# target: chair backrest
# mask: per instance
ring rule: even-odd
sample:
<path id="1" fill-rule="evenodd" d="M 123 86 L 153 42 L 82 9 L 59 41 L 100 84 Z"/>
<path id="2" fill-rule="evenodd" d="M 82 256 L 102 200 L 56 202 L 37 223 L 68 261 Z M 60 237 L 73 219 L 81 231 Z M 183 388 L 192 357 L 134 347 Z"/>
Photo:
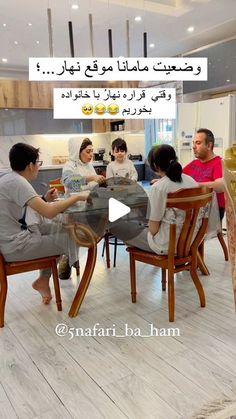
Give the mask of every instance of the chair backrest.
<path id="1" fill-rule="evenodd" d="M 178 191 L 167 195 L 167 208 L 176 208 L 186 211 L 185 220 L 181 230 L 177 245 L 177 257 L 187 257 L 193 250 L 197 250 L 199 245 L 204 237 L 207 228 L 208 218 L 207 218 L 209 211 L 201 211 L 200 215 L 200 210 L 208 205 L 212 199 L 212 189 L 204 186 L 194 188 L 182 189 Z M 175 250 L 175 237 L 176 225 L 171 224 L 170 229 L 170 233 L 169 250 L 173 253 Z M 196 234 L 195 228 L 200 216 L 201 216 L 200 226 Z M 194 237 L 195 232 L 196 236 Z"/>
<path id="2" fill-rule="evenodd" d="M 227 194 L 230 199 L 233 206 L 234 212 L 236 215 L 236 143 L 231 146 L 230 148 L 225 151 L 225 157 L 223 160 L 223 167 L 224 177 Z"/>
<path id="3" fill-rule="evenodd" d="M 58 179 L 50 180 L 48 185 L 50 189 L 51 188 L 55 188 L 60 192 L 64 193 L 65 191 L 65 189 L 62 183 L 61 184 L 61 180 L 60 178 L 56 178 Z"/>

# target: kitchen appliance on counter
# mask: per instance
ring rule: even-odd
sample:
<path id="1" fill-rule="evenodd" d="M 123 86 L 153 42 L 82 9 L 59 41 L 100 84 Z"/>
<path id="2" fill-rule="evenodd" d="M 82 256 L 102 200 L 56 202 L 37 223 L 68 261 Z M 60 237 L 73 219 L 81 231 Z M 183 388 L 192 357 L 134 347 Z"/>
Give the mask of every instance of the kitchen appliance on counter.
<path id="1" fill-rule="evenodd" d="M 142 160 L 142 155 L 140 154 L 135 155 L 129 154 L 128 157 L 130 160 L 135 161 L 142 161 L 143 159 Z"/>
<path id="2" fill-rule="evenodd" d="M 93 161 L 95 165 L 95 163 L 98 164 L 103 164 L 104 160 L 105 148 L 98 148 L 96 152 L 94 152 L 93 157 Z"/>

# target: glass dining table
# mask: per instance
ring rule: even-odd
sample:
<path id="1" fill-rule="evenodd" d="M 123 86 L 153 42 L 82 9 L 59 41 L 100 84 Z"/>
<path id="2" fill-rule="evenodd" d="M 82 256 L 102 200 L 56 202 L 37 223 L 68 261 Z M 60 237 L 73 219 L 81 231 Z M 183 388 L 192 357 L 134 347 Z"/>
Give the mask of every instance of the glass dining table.
<path id="1" fill-rule="evenodd" d="M 75 317 L 78 313 L 87 291 L 92 278 L 96 263 L 97 255 L 97 245 L 104 235 L 106 230 L 114 224 L 109 221 L 111 215 L 109 205 L 109 199 L 113 198 L 127 206 L 130 207 L 130 213 L 120 218 L 123 220 L 134 221 L 146 220 L 146 216 L 148 207 L 148 196 L 146 192 L 145 184 L 141 185 L 137 183 L 129 185 L 124 185 L 108 188 L 96 188 L 90 194 L 87 202 L 80 201 L 66 210 L 63 214 L 62 220 L 65 230 L 66 228 L 75 241 L 77 245 L 88 249 L 86 263 L 82 277 L 68 313 L 70 317 Z"/>

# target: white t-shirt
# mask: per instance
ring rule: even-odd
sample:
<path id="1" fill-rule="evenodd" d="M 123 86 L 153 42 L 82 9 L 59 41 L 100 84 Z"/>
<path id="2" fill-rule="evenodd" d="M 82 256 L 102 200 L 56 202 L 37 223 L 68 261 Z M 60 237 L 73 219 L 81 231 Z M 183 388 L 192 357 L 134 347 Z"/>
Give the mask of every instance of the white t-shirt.
<path id="1" fill-rule="evenodd" d="M 124 177 L 131 180 L 136 181 L 137 181 L 138 177 L 138 175 L 134 165 L 132 161 L 126 158 L 125 158 L 123 162 L 121 163 L 114 161 L 108 164 L 106 172 L 106 178 L 119 177 Z"/>
<path id="2" fill-rule="evenodd" d="M 25 207 L 26 203 L 32 198 L 38 196 L 38 195 L 30 183 L 22 176 L 13 171 L 0 178 L 0 251 L 4 254 L 11 253 L 23 249 L 26 244 L 33 238 L 30 232 L 24 224 L 23 215 L 24 217 Z"/>
<path id="3" fill-rule="evenodd" d="M 158 233 L 153 236 L 149 231 L 148 234 L 148 244 L 153 251 L 158 254 L 168 254 L 169 236 L 169 225 L 175 222 L 177 226 L 176 237 L 178 239 L 185 217 L 185 211 L 174 208 L 166 208 L 167 193 L 171 192 L 175 192 L 180 189 L 187 188 L 197 187 L 198 183 L 194 179 L 182 173 L 182 182 L 173 182 L 166 176 L 163 177 L 152 186 L 149 196 L 150 206 L 150 214 L 148 217 L 150 221 L 161 221 L 160 227 Z"/>

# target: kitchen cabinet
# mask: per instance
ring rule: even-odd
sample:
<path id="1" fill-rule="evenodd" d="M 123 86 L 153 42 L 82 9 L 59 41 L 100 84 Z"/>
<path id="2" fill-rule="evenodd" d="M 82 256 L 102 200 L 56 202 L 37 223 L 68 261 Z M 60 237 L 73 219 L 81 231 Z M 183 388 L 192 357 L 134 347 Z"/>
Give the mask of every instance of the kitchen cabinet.
<path id="1" fill-rule="evenodd" d="M 109 120 L 105 119 L 93 119 L 92 122 L 92 132 L 95 133 L 99 133 L 106 132 L 110 131 L 110 127 Z"/>
<path id="2" fill-rule="evenodd" d="M 144 122 L 141 118 L 140 120 L 136 119 L 128 119 L 124 120 L 111 120 L 110 123 L 110 130 L 111 132 L 118 131 L 140 131 L 144 130 Z"/>
<path id="3" fill-rule="evenodd" d="M 95 133 L 109 132 L 134 131 L 143 131 L 144 129 L 144 122 L 142 119 L 138 120 L 136 119 L 116 120 L 112 119 L 112 120 L 105 119 L 97 120 L 99 119 L 96 119 L 92 120 L 92 132 Z"/>
<path id="4" fill-rule="evenodd" d="M 0 136 L 21 135 L 29 135 L 52 134 L 59 134 L 63 133 L 70 134 L 70 133 L 74 134 L 91 133 L 92 128 L 92 124 L 91 120 L 68 119 L 53 119 L 53 110 L 49 109 L 0 109 Z"/>
<path id="5" fill-rule="evenodd" d="M 126 119 L 125 122 L 125 130 L 128 131 L 140 131 L 144 130 L 144 120 L 142 119 Z"/>

